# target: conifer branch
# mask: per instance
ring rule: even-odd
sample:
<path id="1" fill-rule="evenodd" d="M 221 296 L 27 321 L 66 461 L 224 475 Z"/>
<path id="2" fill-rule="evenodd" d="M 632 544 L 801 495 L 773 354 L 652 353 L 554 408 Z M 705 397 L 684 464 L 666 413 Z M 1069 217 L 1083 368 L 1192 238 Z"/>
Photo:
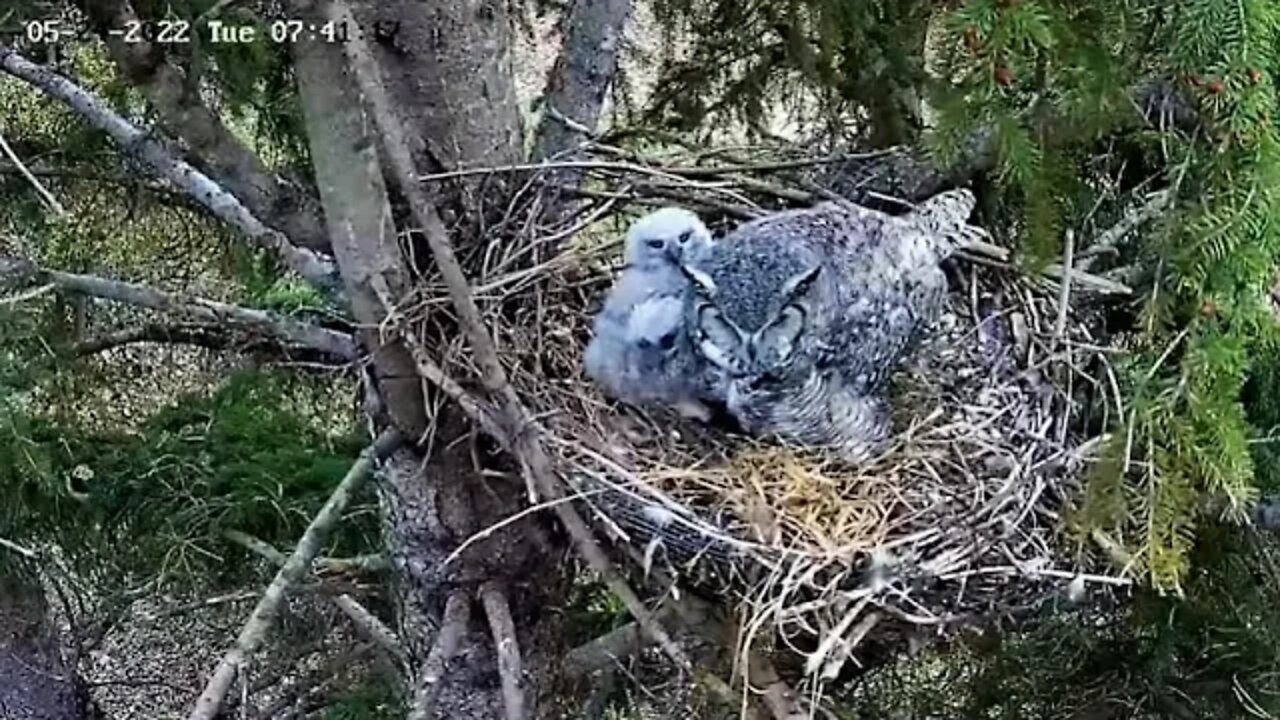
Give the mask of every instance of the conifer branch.
<path id="1" fill-rule="evenodd" d="M 116 0 L 87 0 L 81 4 L 122 75 L 144 92 L 165 131 L 182 141 L 189 150 L 194 163 L 235 196 L 264 223 L 280 230 L 296 246 L 322 251 L 330 246 L 316 194 L 297 180 L 269 170 L 255 152 L 240 140 L 200 96 L 200 64 L 194 60 L 183 67 L 175 56 L 185 46 L 164 46 L 139 37 L 126 40 L 121 34 L 109 32 L 137 22 L 155 22 L 156 9 L 149 4 Z M 202 23 L 217 12 L 211 8 L 192 23 L 193 34 L 203 32 Z M 139 13 L 151 13 L 140 19 Z"/>

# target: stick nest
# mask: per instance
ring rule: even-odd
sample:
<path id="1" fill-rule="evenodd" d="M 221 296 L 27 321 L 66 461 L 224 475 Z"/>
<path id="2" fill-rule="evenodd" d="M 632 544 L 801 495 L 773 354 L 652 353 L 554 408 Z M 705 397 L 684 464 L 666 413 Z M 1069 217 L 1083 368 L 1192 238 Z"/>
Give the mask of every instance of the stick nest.
<path id="1" fill-rule="evenodd" d="M 782 639 L 807 637 L 808 672 L 829 678 L 865 639 L 876 634 L 901 638 L 903 629 L 953 628 L 977 617 L 1035 607 L 1049 599 L 1114 588 L 1125 580 L 1085 573 L 1061 521 L 1098 441 L 1085 438 L 1086 415 L 1103 427 L 1116 387 L 1108 358 L 1087 315 L 1063 306 L 1059 283 L 985 257 L 956 258 L 948 264 L 954 280 L 947 313 L 893 379 L 894 439 L 877 459 L 856 468 L 820 453 L 745 437 L 660 410 L 639 411 L 609 400 L 580 371 L 593 315 L 612 281 L 626 219 L 605 221 L 626 204 L 680 204 L 738 219 L 823 193 L 807 178 L 787 184 L 744 176 L 741 164 L 720 178 L 702 165 L 693 173 L 628 158 L 623 162 L 612 156 L 572 171 L 587 173 L 586 207 L 554 229 L 505 219 L 506 227 L 522 226 L 523 241 L 478 258 L 481 293 L 515 386 L 537 417 L 562 475 L 600 524 L 647 574 L 656 569 L 672 570 L 685 584 L 735 596 L 746 610 L 744 640 L 749 643 L 776 629 Z M 513 258 L 533 256 L 551 246 L 558 251 L 519 271 Z M 529 180 L 527 197 L 546 185 L 544 177 Z M 795 170 L 793 159 L 769 165 Z"/>

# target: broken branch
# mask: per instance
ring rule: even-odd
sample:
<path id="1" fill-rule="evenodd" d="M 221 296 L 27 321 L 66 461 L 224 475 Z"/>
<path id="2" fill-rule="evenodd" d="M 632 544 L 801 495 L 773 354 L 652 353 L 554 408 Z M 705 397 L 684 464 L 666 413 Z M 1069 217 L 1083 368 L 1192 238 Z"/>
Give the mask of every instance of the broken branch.
<path id="1" fill-rule="evenodd" d="M 493 637 L 498 658 L 498 667 L 501 680 L 504 705 L 507 720 L 523 720 L 527 719 L 522 677 L 523 673 L 519 645 L 507 595 L 496 582 L 490 581 L 480 587 L 479 594 Z"/>
<path id="2" fill-rule="evenodd" d="M 467 592 L 458 589 L 448 597 L 437 636 L 423 664 L 413 705 L 407 720 L 429 720 L 443 678 L 446 664 L 456 652 L 470 622 L 471 598 Z"/>

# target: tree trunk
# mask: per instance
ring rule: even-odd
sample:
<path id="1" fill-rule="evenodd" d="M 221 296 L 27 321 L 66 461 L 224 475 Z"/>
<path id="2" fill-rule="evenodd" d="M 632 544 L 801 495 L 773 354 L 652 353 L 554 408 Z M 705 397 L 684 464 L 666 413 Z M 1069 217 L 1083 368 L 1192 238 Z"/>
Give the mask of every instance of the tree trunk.
<path id="1" fill-rule="evenodd" d="M 512 25 L 506 0 L 394 0 L 384 1 L 362 0 L 350 3 L 357 20 L 372 45 L 389 95 L 395 99 L 400 121 L 419 144 L 414 157 L 420 172 L 514 164 L 523 160 L 522 122 L 515 89 L 511 55 Z"/>
<path id="2" fill-rule="evenodd" d="M 507 588 L 523 662 L 519 688 L 530 707 L 552 682 L 563 635 L 558 614 L 543 611 L 563 597 L 567 575 L 559 569 L 557 545 L 537 519 L 514 523 L 476 543 L 445 566 L 444 559 L 476 532 L 518 512 L 524 505 L 524 486 L 516 472 L 506 477 L 483 477 L 477 461 L 494 470 L 490 447 L 472 431 L 459 409 L 434 397 L 424 403 L 423 387 L 408 352 L 398 341 L 386 342 L 376 328 L 383 328 L 389 310 L 408 296 L 408 273 L 396 235 L 392 209 L 370 124 L 340 48 L 324 43 L 301 44 L 296 51 L 297 73 L 316 175 L 334 250 L 357 323 L 368 329 L 361 337 L 366 347 L 377 348 L 372 373 L 393 422 L 415 440 L 430 426 L 425 458 L 409 448 L 397 454 L 380 475 L 388 543 L 396 572 L 402 641 L 411 658 L 414 718 L 502 718 L 504 710 L 494 643 L 475 598 L 480 585 L 497 579 Z M 433 107 L 419 85 L 426 72 L 416 67 L 417 78 L 409 76 L 407 62 L 383 41 L 381 74 L 407 128 L 415 133 L 460 133 L 477 106 L 473 98 Z M 444 142 L 432 135 L 421 145 L 430 157 L 446 150 L 451 167 L 518 162 L 520 145 L 496 145 L 513 138 L 501 118 L 491 113 L 476 120 L 479 133 L 465 134 L 464 142 Z M 425 33 L 420 3 L 386 14 L 407 19 L 401 30 L 422 43 Z M 476 66 L 469 62 L 439 63 L 434 67 L 472 75 L 430 81 L 441 87 L 475 81 Z M 315 17 L 319 4 L 298 0 L 291 4 L 300 17 Z M 449 109 L 458 109 L 463 116 L 448 117 Z M 365 20 L 366 35 L 377 25 Z"/>
<path id="3" fill-rule="evenodd" d="M 121 34 L 108 32 L 139 19 L 132 4 L 123 0 L 82 0 L 78 4 L 85 12 L 103 40 L 121 72 L 144 92 L 156 112 L 161 125 L 171 135 L 184 141 L 193 154 L 193 162 L 244 204 L 251 212 L 269 226 L 283 233 L 296 245 L 319 250 L 327 249 L 320 208 L 312 191 L 297 180 L 270 171 L 253 150 L 237 138 L 200 96 L 200 82 L 190 74 L 198 71 L 181 65 L 164 46 L 145 41 L 127 42 Z M 157 20 L 156 14 L 140 14 L 148 23 Z"/>
<path id="4" fill-rule="evenodd" d="M 0 692 L 0 718 L 7 720 L 85 720 L 98 716 L 73 660 L 68 658 L 56 628 L 51 619 L 43 590 L 37 580 L 22 567 L 12 564 L 9 557 L 0 561 Z"/>

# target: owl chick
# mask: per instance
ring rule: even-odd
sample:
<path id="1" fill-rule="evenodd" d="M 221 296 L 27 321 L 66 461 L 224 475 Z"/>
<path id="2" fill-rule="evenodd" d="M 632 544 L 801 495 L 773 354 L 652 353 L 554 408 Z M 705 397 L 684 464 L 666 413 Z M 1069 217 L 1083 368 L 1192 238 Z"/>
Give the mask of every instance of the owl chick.
<path id="1" fill-rule="evenodd" d="M 706 420 L 711 414 L 702 401 L 713 393 L 705 364 L 693 351 L 685 323 L 686 305 L 692 298 L 692 283 L 681 266 L 707 253 L 712 245 L 711 233 L 694 213 L 670 206 L 644 216 L 629 229 L 625 244 L 626 267 L 606 299 L 603 307 L 594 319 L 593 336 L 584 353 L 584 372 L 611 396 L 636 405 L 657 404 L 672 405 L 684 415 Z"/>
<path id="2" fill-rule="evenodd" d="M 687 322 L 699 353 L 726 374 L 726 406 L 749 432 L 776 435 L 804 445 L 832 447 L 849 461 L 859 462 L 870 456 L 888 436 L 887 380 L 928 325 L 942 312 L 947 283 L 939 263 L 966 240 L 983 234 L 965 223 L 974 203 L 968 191 L 955 191 L 931 199 L 912 212 L 898 217 L 859 207 L 824 203 L 808 209 L 782 212 L 746 223 L 719 241 L 706 255 L 694 261 L 696 287 Z"/>

